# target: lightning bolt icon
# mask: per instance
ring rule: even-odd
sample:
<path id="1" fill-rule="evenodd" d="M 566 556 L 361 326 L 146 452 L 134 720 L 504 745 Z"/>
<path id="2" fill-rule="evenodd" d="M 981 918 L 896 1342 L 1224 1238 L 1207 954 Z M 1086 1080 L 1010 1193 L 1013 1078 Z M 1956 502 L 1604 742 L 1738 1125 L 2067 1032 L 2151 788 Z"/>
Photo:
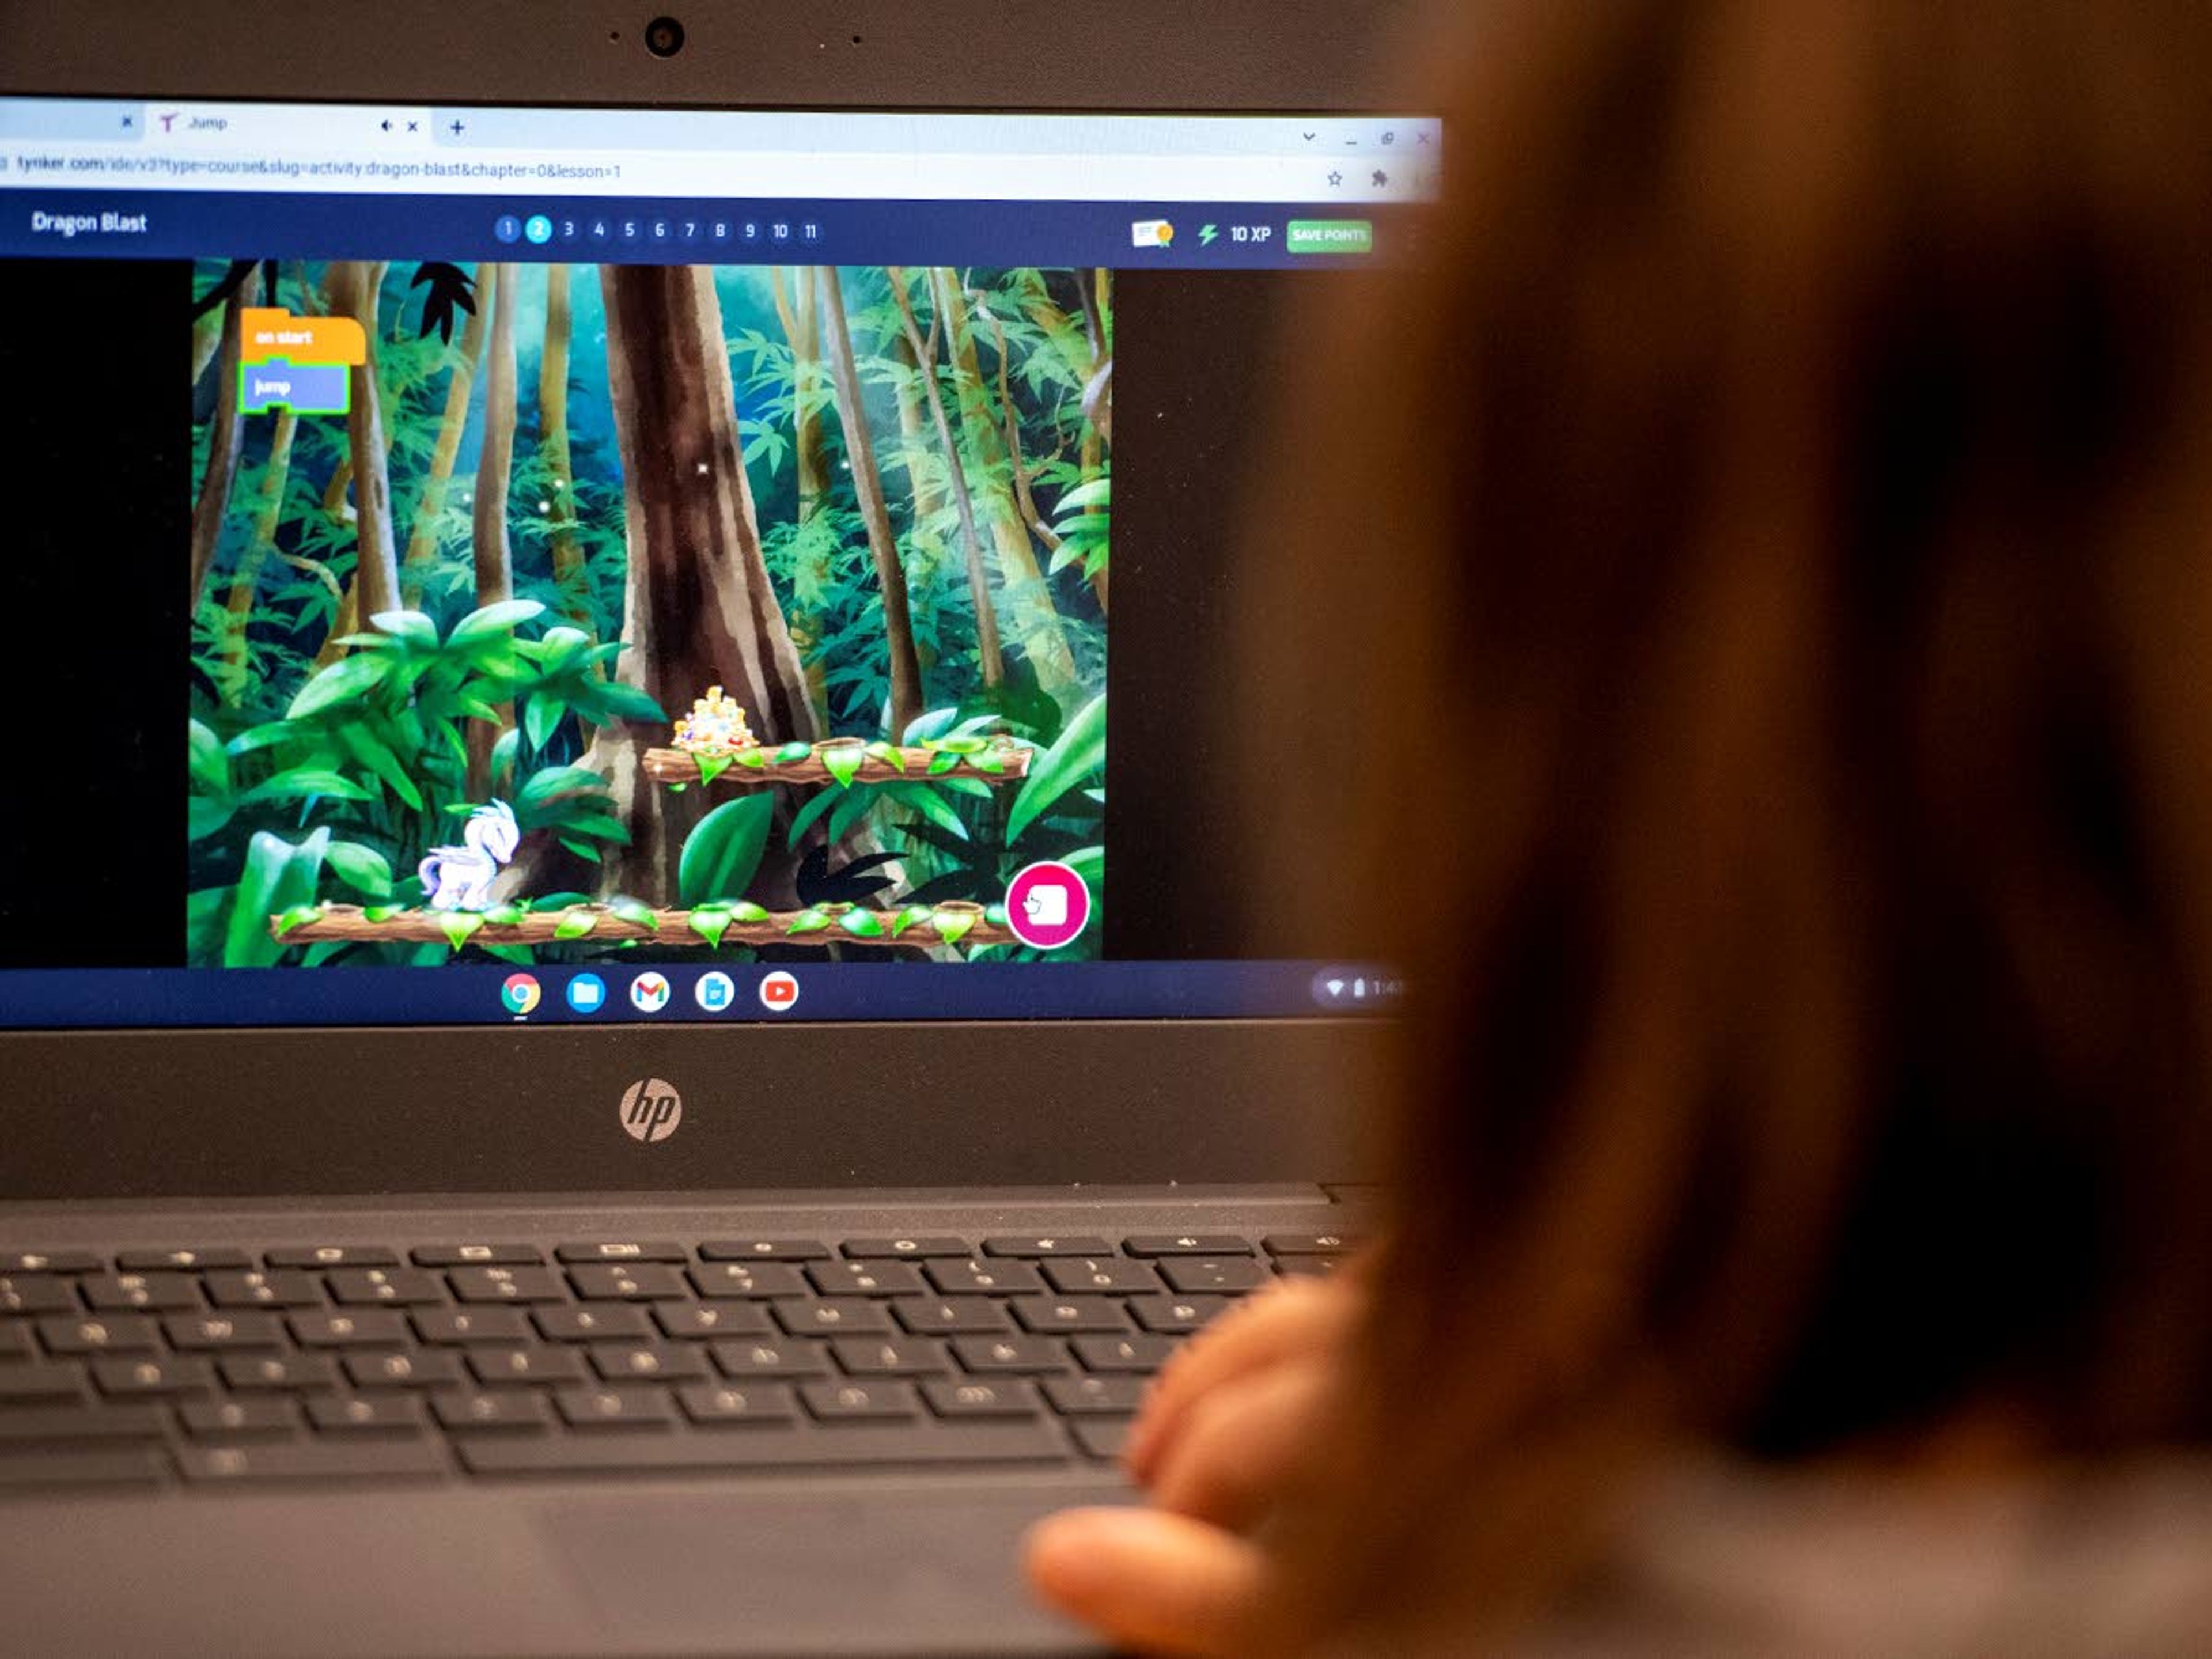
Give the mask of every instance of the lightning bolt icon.
<path id="1" fill-rule="evenodd" d="M 1199 233 L 1199 236 L 1201 246 L 1210 246 L 1218 236 L 1218 226 L 1209 222 L 1202 226 Z"/>

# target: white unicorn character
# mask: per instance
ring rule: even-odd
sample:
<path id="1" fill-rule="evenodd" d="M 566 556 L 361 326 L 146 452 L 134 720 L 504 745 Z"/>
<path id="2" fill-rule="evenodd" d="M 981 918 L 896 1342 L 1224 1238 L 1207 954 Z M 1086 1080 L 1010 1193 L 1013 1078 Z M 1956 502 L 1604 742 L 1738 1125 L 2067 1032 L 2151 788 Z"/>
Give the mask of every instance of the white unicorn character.
<path id="1" fill-rule="evenodd" d="M 501 867 L 511 860 L 517 848 L 520 832 L 513 811 L 507 803 L 496 799 L 471 813 L 464 830 L 465 847 L 436 847 L 420 864 L 420 875 L 432 908 L 441 910 L 483 910 L 491 904 L 490 887 Z"/>

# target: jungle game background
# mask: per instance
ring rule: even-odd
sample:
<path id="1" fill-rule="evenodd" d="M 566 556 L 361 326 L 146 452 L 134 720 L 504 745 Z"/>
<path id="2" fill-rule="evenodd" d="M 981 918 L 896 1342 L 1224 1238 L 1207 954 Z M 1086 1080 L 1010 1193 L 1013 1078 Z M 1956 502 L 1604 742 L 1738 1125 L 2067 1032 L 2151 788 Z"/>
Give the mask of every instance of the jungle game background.
<path id="1" fill-rule="evenodd" d="M 1000 904 L 1011 875 L 1041 858 L 1070 863 L 1092 888 L 1092 924 L 1060 957 L 1096 956 L 1101 931 L 1114 320 L 1108 271 L 210 261 L 194 272 L 188 961 L 198 965 L 584 959 L 617 951 L 1021 957 Z M 358 318 L 369 338 L 345 416 L 241 412 L 238 329 L 247 307 Z M 498 870 L 480 902 L 433 906 L 421 866 L 438 850 L 489 848 Z M 739 708 L 747 742 L 685 748 L 679 720 L 720 726 Z M 495 802 L 512 817 L 512 842 L 484 830 Z"/>

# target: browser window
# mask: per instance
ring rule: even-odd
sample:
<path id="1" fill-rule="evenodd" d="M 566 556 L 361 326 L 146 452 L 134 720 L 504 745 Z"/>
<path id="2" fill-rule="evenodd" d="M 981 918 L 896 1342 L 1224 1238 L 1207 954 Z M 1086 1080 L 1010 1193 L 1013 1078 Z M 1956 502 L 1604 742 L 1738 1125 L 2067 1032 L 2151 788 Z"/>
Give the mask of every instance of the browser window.
<path id="1" fill-rule="evenodd" d="M 14 1025 L 1277 1014 L 1387 1006 L 1389 975 L 1300 939 L 1231 941 L 1219 888 L 1235 861 L 1209 841 L 1244 711 L 1218 649 L 1235 595 L 1232 545 L 1288 292 L 1413 253 L 1441 156 L 1438 125 L 1415 118 L 815 114 L 0 100 L 0 278 L 24 327 L 0 351 L 44 413 L 7 462 L 24 535 L 0 575 L 9 617 L 61 644 L 52 675 L 15 693 L 18 801 L 0 833 L 0 1018 Z"/>

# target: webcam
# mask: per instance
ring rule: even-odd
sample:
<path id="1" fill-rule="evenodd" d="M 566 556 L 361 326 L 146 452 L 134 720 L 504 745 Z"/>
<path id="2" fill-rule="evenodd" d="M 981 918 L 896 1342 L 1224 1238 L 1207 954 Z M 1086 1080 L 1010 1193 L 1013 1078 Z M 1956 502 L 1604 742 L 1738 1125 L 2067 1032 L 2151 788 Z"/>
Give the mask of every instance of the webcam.
<path id="1" fill-rule="evenodd" d="M 642 35 L 646 47 L 653 55 L 663 58 L 671 58 L 680 53 L 685 43 L 685 30 L 680 21 L 672 16 L 664 15 L 655 18 L 646 26 Z"/>

